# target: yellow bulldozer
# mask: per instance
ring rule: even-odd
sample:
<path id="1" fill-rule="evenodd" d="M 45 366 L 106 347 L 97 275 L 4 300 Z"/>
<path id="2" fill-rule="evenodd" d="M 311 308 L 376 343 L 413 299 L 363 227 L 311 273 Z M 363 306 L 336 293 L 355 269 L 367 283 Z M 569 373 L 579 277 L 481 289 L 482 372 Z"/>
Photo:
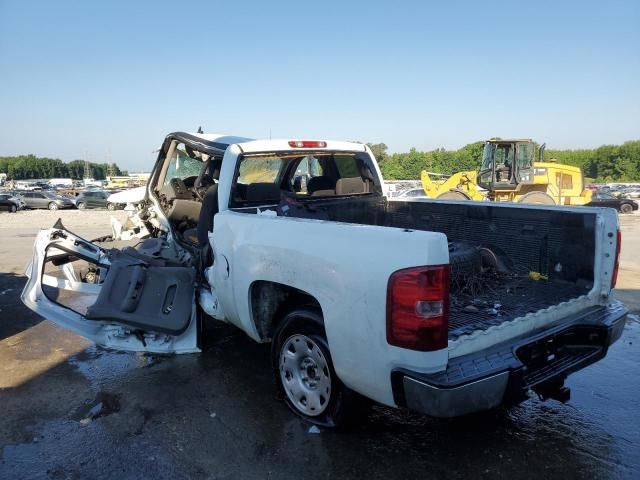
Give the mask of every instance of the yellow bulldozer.
<path id="1" fill-rule="evenodd" d="M 479 170 L 458 172 L 443 181 L 433 181 L 427 171 L 422 171 L 421 178 L 423 187 L 427 196 L 437 199 L 462 200 L 485 200 L 554 205 L 583 205 L 591 201 L 591 191 L 584 188 L 584 178 L 580 168 L 551 161 L 543 162 L 544 144 L 539 149 L 538 161 L 534 161 L 535 144 L 530 138 L 516 140 L 489 140 L 484 143 L 482 162 Z"/>

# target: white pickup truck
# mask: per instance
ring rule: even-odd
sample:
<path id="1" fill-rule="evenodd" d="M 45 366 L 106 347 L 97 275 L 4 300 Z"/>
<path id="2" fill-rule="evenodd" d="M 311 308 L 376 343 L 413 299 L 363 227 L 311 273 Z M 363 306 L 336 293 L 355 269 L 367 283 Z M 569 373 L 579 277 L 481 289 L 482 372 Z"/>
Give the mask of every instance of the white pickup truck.
<path id="1" fill-rule="evenodd" d="M 611 297 L 617 274 L 620 239 L 616 211 L 604 208 L 571 208 L 485 202 L 422 201 L 389 201 L 382 194 L 383 177 L 369 148 L 359 143 L 295 140 L 260 140 L 200 134 L 172 133 L 165 138 L 133 226 L 135 240 L 104 238 L 88 241 L 65 229 L 61 222 L 38 234 L 22 300 L 33 311 L 106 347 L 122 350 L 167 353 L 197 353 L 204 322 L 218 319 L 237 326 L 257 342 L 272 342 L 272 363 L 281 395 L 293 411 L 317 425 L 336 426 L 353 419 L 366 398 L 394 407 L 406 407 L 432 416 L 451 417 L 524 400 L 532 389 L 544 398 L 568 399 L 565 376 L 604 357 L 610 345 L 620 337 L 628 311 Z"/>

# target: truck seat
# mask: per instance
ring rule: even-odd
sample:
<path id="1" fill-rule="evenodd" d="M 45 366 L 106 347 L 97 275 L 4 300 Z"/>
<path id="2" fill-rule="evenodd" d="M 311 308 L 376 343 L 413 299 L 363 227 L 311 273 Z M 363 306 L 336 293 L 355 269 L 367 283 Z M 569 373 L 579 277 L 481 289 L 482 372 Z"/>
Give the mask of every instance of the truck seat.
<path id="1" fill-rule="evenodd" d="M 369 182 L 364 180 L 360 177 L 346 177 L 338 180 L 336 184 L 336 195 L 345 195 L 363 193 L 370 193 Z"/>
<path id="2" fill-rule="evenodd" d="M 281 198 L 280 188 L 278 184 L 263 182 L 257 182 L 247 185 L 246 191 L 246 200 L 250 202 L 278 203 Z"/>
<path id="3" fill-rule="evenodd" d="M 307 184 L 307 191 L 310 196 L 318 196 L 335 195 L 336 192 L 335 189 L 336 186 L 334 181 L 330 177 L 326 176 L 317 176 L 310 179 Z"/>
<path id="4" fill-rule="evenodd" d="M 196 227 L 188 229 L 183 232 L 183 237 L 191 243 L 199 245 L 201 247 L 207 245 L 208 239 L 208 233 L 213 231 L 214 217 L 219 210 L 218 197 L 218 184 L 212 184 L 207 190 L 203 198 Z"/>

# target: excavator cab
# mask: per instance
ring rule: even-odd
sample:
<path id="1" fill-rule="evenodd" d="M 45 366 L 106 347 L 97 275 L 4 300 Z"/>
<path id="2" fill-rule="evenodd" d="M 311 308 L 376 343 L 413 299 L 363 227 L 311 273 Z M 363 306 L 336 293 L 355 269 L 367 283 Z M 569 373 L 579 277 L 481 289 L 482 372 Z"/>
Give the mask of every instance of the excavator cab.
<path id="1" fill-rule="evenodd" d="M 492 140 L 486 142 L 484 146 L 482 162 L 478 176 L 478 185 L 490 192 L 498 190 L 513 190 L 520 184 L 532 184 L 534 179 L 534 143 L 530 140 Z"/>

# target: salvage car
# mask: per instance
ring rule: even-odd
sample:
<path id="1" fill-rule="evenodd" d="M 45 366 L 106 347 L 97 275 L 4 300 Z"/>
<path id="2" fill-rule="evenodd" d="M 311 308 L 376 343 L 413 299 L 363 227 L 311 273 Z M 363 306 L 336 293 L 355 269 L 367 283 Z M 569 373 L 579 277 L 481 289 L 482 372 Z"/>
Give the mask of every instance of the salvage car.
<path id="1" fill-rule="evenodd" d="M 525 400 L 532 390 L 543 398 L 569 399 L 565 377 L 603 358 L 622 332 L 628 310 L 613 298 L 621 241 L 616 211 L 606 208 L 548 206 L 484 202 L 388 200 L 383 194 L 381 172 L 368 146 L 359 143 L 306 140 L 261 140 L 200 134 L 172 133 L 165 138 L 142 200 L 137 207 L 136 237 L 126 246 L 117 237 L 89 241 L 68 230 L 61 221 L 38 234 L 21 301 L 36 313 L 105 347 L 121 350 L 161 353 L 198 353 L 204 322 L 219 320 L 235 325 L 257 342 L 271 342 L 271 360 L 278 388 L 290 409 L 311 423 L 336 427 L 356 418 L 367 398 L 392 407 L 406 407 L 435 417 L 453 417 Z"/>

